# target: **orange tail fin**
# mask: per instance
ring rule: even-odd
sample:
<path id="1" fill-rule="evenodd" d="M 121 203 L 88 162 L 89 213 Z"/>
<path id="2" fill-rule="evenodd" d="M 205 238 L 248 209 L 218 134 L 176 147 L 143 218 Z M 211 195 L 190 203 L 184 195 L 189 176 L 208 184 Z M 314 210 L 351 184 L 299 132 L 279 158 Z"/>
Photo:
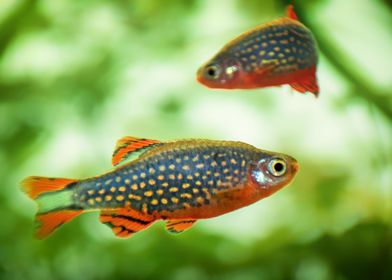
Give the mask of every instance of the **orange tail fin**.
<path id="1" fill-rule="evenodd" d="M 38 203 L 38 212 L 36 216 L 37 227 L 36 232 L 36 237 L 42 239 L 46 237 L 61 225 L 69 221 L 78 215 L 82 213 L 82 209 L 75 207 L 72 200 L 72 196 L 73 192 L 72 187 L 77 181 L 72 179 L 56 178 L 34 177 L 29 177 L 22 181 L 22 189 L 33 199 Z"/>
<path id="2" fill-rule="evenodd" d="M 61 211 L 56 211 L 43 214 L 36 214 L 36 220 L 38 224 L 35 235 L 39 239 L 43 239 L 50 235 L 53 231 L 63 224 L 69 221 L 75 217 L 82 213 L 82 210 L 59 210 Z"/>
<path id="3" fill-rule="evenodd" d="M 30 198 L 35 199 L 39 196 L 45 193 L 50 192 L 57 191 L 63 189 L 76 180 L 61 178 L 51 178 L 35 176 L 32 176 L 27 178 L 22 181 L 22 189 L 28 194 Z"/>

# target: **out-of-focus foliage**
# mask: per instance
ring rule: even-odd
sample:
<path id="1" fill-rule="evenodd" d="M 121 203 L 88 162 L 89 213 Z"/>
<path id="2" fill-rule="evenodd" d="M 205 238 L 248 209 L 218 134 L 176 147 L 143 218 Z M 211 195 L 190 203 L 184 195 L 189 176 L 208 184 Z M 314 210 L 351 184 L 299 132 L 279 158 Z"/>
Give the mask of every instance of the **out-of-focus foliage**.
<path id="1" fill-rule="evenodd" d="M 0 3 L 0 155 L 2 186 L 0 190 L 0 279 L 320 279 L 392 279 L 392 91 L 392 36 L 391 32 L 392 21 L 390 0 L 342 0 L 294 1 L 300 17 L 315 34 L 321 54 L 318 74 L 321 90 L 320 98 L 293 93 L 286 87 L 247 91 L 208 90 L 195 82 L 194 76 L 196 68 L 217 51 L 227 40 L 254 25 L 281 16 L 288 1 L 258 0 L 180 1 L 134 0 L 130 1 L 4 0 Z M 291 154 L 300 162 L 301 169 L 294 183 L 264 201 L 218 218 L 198 222 L 192 229 L 178 236 L 167 234 L 161 222 L 127 240 L 115 238 L 107 227 L 98 222 L 98 213 L 85 214 L 59 229 L 53 236 L 43 241 L 33 240 L 33 216 L 37 207 L 19 189 L 20 180 L 29 175 L 35 175 L 82 178 L 95 175 L 110 169 L 110 157 L 116 139 L 126 135 L 141 136 L 155 139 L 202 138 L 241 140 L 262 148 Z"/>

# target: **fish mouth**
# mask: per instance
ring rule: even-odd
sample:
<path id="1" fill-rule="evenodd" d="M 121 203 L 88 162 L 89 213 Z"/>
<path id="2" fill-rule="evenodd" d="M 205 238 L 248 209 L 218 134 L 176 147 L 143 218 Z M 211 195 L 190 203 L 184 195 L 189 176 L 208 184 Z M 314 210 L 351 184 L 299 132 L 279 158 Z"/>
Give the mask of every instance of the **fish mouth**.
<path id="1" fill-rule="evenodd" d="M 292 163 L 292 165 L 293 173 L 297 173 L 299 171 L 300 167 L 297 161 L 295 159 Z"/>
<path id="2" fill-rule="evenodd" d="M 204 85 L 206 85 L 207 82 L 206 79 L 205 79 L 203 74 L 205 70 L 205 65 L 204 65 L 200 67 L 199 67 L 196 73 L 196 80 L 200 83 Z"/>
<path id="3" fill-rule="evenodd" d="M 197 71 L 196 76 L 196 80 L 201 83 L 203 83 L 202 78 L 202 68 L 199 68 Z"/>

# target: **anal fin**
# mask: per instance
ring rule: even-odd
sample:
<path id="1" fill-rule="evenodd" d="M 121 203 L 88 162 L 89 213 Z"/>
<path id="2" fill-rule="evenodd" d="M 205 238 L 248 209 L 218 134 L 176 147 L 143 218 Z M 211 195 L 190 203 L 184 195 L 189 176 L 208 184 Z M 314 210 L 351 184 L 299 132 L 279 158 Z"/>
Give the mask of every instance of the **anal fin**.
<path id="1" fill-rule="evenodd" d="M 180 233 L 192 227 L 193 225 L 197 220 L 169 220 L 168 222 L 167 220 L 166 228 L 169 232 L 174 233 Z"/>
<path id="2" fill-rule="evenodd" d="M 112 230 L 116 236 L 125 238 L 130 236 L 135 233 L 144 229 L 151 225 L 154 221 L 154 219 L 148 216 L 144 215 L 137 211 L 130 209 L 118 209 L 116 210 L 107 210 L 101 211 L 100 220 L 103 223 L 109 226 Z"/>
<path id="3" fill-rule="evenodd" d="M 291 83 L 290 86 L 297 91 L 302 93 L 306 93 L 308 91 L 312 93 L 317 97 L 318 97 L 319 91 L 319 87 L 315 75 L 310 75 L 304 79 L 294 83 Z"/>

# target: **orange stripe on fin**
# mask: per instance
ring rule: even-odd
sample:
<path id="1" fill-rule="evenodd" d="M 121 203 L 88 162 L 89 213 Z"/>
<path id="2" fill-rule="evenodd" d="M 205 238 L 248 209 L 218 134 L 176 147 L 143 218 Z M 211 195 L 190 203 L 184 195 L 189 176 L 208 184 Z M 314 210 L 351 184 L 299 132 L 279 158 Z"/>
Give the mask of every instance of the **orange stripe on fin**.
<path id="1" fill-rule="evenodd" d="M 77 216 L 83 212 L 82 210 L 59 210 L 61 211 L 56 211 L 43 214 L 38 214 L 36 217 L 36 221 L 38 222 L 38 226 L 36 232 L 36 238 L 41 239 L 45 238 L 61 225 L 69 221 Z"/>
<path id="2" fill-rule="evenodd" d="M 141 213 L 131 209 L 121 209 L 117 210 L 109 210 L 101 211 L 100 220 L 103 223 L 109 226 L 117 237 L 128 237 L 135 233 L 144 229 L 151 225 L 154 221 L 154 218 L 141 214 Z"/>
<path id="3" fill-rule="evenodd" d="M 168 220 L 166 226 L 167 230 L 172 233 L 180 233 L 192 227 L 196 220 Z"/>
<path id="4" fill-rule="evenodd" d="M 70 183 L 76 182 L 76 180 L 61 178 L 51 178 L 43 177 L 33 176 L 25 179 L 21 182 L 22 188 L 32 199 L 36 199 L 36 198 L 44 193 L 51 192 L 63 189 L 67 187 Z"/>
<path id="5" fill-rule="evenodd" d="M 124 137 L 117 141 L 114 153 L 113 152 L 112 163 L 113 165 L 117 165 L 127 160 L 131 160 L 130 156 L 135 156 L 135 158 L 147 150 L 161 143 L 161 141 L 148 139 L 132 137 Z"/>
<path id="6" fill-rule="evenodd" d="M 290 19 L 298 20 L 298 18 L 295 12 L 293 5 L 288 5 L 286 9 L 286 13 L 287 17 L 292 18 Z"/>

